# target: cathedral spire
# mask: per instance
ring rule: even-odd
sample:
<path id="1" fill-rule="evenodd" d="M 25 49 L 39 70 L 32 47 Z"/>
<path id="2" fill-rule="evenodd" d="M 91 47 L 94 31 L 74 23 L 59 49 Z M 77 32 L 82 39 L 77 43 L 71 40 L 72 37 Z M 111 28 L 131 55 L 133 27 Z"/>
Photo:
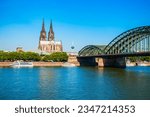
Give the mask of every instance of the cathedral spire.
<path id="1" fill-rule="evenodd" d="M 53 28 L 52 21 L 51 19 L 50 26 L 50 27 L 48 35 L 48 40 L 50 41 L 54 41 L 54 33 Z"/>
<path id="2" fill-rule="evenodd" d="M 40 33 L 40 41 L 46 41 L 46 34 L 44 22 L 44 18 L 42 24 L 42 29 Z"/>
<path id="3" fill-rule="evenodd" d="M 50 30 L 52 32 L 53 32 L 53 28 L 52 21 L 51 19 Z"/>
<path id="4" fill-rule="evenodd" d="M 43 18 L 42 28 L 42 32 L 45 32 L 45 29 L 44 20 Z"/>

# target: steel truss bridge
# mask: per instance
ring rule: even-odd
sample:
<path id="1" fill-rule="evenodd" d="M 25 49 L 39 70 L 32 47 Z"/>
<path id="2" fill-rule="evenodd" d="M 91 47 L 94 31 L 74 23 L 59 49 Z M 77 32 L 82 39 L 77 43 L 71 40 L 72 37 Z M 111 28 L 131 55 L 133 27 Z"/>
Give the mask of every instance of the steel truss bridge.
<path id="1" fill-rule="evenodd" d="M 143 27 L 138 27 L 124 32 L 112 40 L 108 45 L 104 47 L 105 46 L 92 45 L 88 45 L 81 49 L 78 54 L 79 57 L 94 56 L 113 56 L 118 55 L 130 56 L 130 54 L 134 56 L 145 55 L 149 54 L 150 50 L 150 26 L 141 26 Z"/>
<path id="2" fill-rule="evenodd" d="M 88 45 L 81 49 L 78 54 L 77 58 L 81 66 L 94 66 L 111 67 L 122 67 L 122 68 L 126 67 L 126 62 L 125 57 L 140 56 L 150 56 L 150 26 L 141 26 L 143 27 L 139 27 L 126 31 L 119 35 L 110 42 L 107 46 L 93 45 Z"/>

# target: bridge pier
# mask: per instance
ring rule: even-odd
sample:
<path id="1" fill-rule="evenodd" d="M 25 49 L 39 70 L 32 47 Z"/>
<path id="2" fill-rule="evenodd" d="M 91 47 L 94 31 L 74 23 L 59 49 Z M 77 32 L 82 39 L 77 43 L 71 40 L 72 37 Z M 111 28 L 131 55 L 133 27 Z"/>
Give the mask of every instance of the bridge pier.
<path id="1" fill-rule="evenodd" d="M 108 57 L 110 58 L 99 58 L 98 62 L 98 66 L 101 67 L 110 67 L 121 68 L 125 68 L 126 66 L 125 57 L 110 57 L 112 58 Z"/>
<path id="2" fill-rule="evenodd" d="M 107 57 L 103 58 L 101 58 L 97 57 L 99 58 L 91 57 L 78 57 L 77 59 L 80 64 L 80 66 L 93 66 L 106 67 L 110 67 L 121 68 L 125 68 L 126 66 L 125 57 L 111 57 L 105 58 Z"/>
<path id="3" fill-rule="evenodd" d="M 80 64 L 80 66 L 98 66 L 98 61 L 97 63 L 95 57 L 84 57 L 86 58 L 82 57 L 84 58 L 78 58 L 77 56 L 77 59 Z"/>

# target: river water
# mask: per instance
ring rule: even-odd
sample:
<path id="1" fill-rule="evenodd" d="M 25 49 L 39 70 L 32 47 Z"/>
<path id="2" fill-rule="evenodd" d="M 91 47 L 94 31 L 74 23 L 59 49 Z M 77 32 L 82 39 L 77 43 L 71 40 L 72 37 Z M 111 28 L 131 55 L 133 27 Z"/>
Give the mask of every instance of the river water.
<path id="1" fill-rule="evenodd" d="M 146 99 L 150 99 L 150 67 L 127 67 L 126 69 L 110 68 L 85 67 L 74 67 L 70 68 L 64 67 L 44 67 L 22 68 L 11 68 L 8 67 L 4 68 L 0 68 L 0 100 L 25 100 L 23 99 L 31 100 L 36 100 L 40 99 L 45 100 L 119 100 L 124 100 L 131 99 L 129 100 Z"/>

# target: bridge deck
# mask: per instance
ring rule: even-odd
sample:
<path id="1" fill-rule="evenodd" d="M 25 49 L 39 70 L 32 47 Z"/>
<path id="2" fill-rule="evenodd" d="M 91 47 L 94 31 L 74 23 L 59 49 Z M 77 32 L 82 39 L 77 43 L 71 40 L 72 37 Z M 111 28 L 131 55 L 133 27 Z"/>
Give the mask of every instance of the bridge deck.
<path id="1" fill-rule="evenodd" d="M 76 56 L 79 58 L 83 58 L 94 57 L 96 58 L 101 57 L 103 58 L 108 57 L 106 58 L 111 57 L 127 57 L 140 56 L 150 56 L 150 51 L 146 51 L 148 52 L 143 52 L 129 53 L 115 54 L 105 54 L 90 56 Z"/>

